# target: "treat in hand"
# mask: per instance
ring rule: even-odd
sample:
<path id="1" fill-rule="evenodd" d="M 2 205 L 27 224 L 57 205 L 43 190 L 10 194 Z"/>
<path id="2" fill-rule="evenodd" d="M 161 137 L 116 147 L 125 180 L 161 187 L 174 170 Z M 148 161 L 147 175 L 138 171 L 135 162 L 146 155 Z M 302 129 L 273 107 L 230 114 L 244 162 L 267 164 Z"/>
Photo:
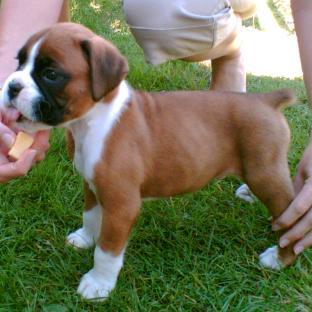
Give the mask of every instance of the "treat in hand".
<path id="1" fill-rule="evenodd" d="M 34 138 L 28 134 L 24 132 L 19 132 L 16 137 L 15 143 L 14 144 L 8 153 L 9 156 L 16 160 L 20 159 L 19 158 L 26 149 L 30 148 L 34 141 Z"/>

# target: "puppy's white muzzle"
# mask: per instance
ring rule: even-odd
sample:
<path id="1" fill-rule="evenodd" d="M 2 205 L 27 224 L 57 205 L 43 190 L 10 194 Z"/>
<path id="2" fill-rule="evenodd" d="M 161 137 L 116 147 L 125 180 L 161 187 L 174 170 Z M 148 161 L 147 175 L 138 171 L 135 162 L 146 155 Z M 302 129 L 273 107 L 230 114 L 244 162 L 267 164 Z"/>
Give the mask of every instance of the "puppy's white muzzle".
<path id="1" fill-rule="evenodd" d="M 34 132 L 39 130 L 50 129 L 51 127 L 35 121 L 37 118 L 36 113 L 36 109 L 38 104 L 42 98 L 42 96 L 39 89 L 28 71 L 23 70 L 21 71 L 17 71 L 13 73 L 9 76 L 5 82 L 3 87 L 3 91 L 1 95 L 1 102 L 4 107 L 10 107 L 14 108 L 20 112 L 21 116 L 17 121 L 16 124 L 17 127 L 28 132 Z M 12 88 L 13 85 L 19 85 L 19 88 L 13 91 Z"/>

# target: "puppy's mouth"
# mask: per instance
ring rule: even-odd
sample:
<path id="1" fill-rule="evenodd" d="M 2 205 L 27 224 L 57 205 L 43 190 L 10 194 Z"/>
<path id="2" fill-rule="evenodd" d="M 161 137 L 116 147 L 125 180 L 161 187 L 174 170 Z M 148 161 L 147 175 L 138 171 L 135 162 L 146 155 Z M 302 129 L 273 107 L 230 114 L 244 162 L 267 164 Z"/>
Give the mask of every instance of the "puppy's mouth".
<path id="1" fill-rule="evenodd" d="M 6 107 L 15 111 L 15 113 L 13 113 L 18 115 L 16 116 L 15 114 L 15 119 L 14 117 L 16 123 L 20 123 L 25 122 L 29 123 L 34 122 L 34 120 L 26 116 L 20 111 L 16 102 L 12 100 L 4 102 L 4 107 Z"/>
<path id="2" fill-rule="evenodd" d="M 21 113 L 19 111 L 19 115 L 16 121 L 18 123 L 26 122 L 33 123 L 34 121 L 26 117 Z"/>
<path id="3" fill-rule="evenodd" d="M 29 133 L 34 133 L 38 131 L 45 130 L 50 130 L 52 127 L 48 125 L 43 123 L 29 118 L 19 112 L 19 115 L 15 122 L 15 127 L 20 130 L 25 131 Z"/>

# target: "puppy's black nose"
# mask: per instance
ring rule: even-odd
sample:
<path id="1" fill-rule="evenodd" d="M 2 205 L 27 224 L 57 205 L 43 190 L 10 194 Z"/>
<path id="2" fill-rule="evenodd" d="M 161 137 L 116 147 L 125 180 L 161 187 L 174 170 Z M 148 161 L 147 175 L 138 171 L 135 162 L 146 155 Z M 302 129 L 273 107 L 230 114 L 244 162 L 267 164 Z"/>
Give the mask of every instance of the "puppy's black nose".
<path id="1" fill-rule="evenodd" d="M 13 81 L 9 82 L 8 87 L 8 94 L 10 99 L 12 99 L 16 97 L 23 88 L 23 85 L 20 83 L 16 81 L 12 80 Z"/>

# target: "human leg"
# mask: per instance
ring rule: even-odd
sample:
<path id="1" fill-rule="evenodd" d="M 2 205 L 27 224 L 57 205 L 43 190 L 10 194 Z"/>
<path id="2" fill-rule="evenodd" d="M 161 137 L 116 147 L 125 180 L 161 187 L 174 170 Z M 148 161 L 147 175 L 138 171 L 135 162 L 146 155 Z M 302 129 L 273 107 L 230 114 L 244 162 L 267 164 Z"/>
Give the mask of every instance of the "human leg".
<path id="1" fill-rule="evenodd" d="M 66 14 L 63 14 L 66 8 L 67 4 L 64 3 L 64 0 L 28 0 L 27 4 L 22 0 L 2 0 L 0 8 L 0 88 L 9 74 L 10 74 L 17 68 L 17 61 L 15 58 L 19 49 L 25 42 L 29 36 L 39 30 L 49 26 L 57 22 L 60 18 L 64 21 Z"/>
<path id="2" fill-rule="evenodd" d="M 197 62 L 208 60 L 212 60 L 212 70 L 211 89 L 226 90 L 244 92 L 246 88 L 246 76 L 242 48 L 241 17 L 250 16 L 255 10 L 257 0 L 245 0 L 235 3 L 235 8 L 239 10 L 236 14 L 230 6 L 228 1 L 215 0 L 211 1 L 199 0 L 190 2 L 180 1 L 169 2 L 164 0 L 156 1 L 147 1 L 143 4 L 138 0 L 124 0 L 124 7 L 126 19 L 134 36 L 144 52 L 147 61 L 156 65 L 172 59 L 181 59 L 186 61 Z M 160 20 L 158 11 L 163 13 Z"/>

